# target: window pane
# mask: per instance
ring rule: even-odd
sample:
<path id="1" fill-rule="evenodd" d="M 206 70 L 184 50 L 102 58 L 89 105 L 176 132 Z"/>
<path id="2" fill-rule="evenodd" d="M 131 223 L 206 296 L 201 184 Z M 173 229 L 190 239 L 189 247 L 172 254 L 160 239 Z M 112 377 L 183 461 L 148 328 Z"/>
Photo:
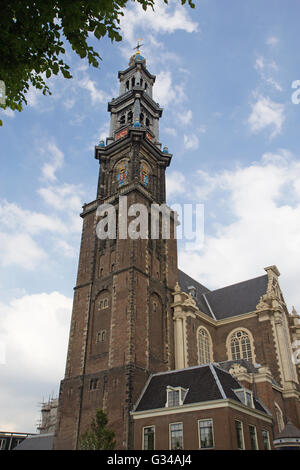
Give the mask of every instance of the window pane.
<path id="1" fill-rule="evenodd" d="M 264 450 L 270 450 L 270 446 L 269 435 L 268 431 L 264 430 L 262 430 L 263 441 L 264 445 Z"/>
<path id="2" fill-rule="evenodd" d="M 177 449 L 183 449 L 183 427 L 182 423 L 178 423 L 174 424 L 170 424 L 170 432 L 171 448 L 172 450 Z"/>
<path id="3" fill-rule="evenodd" d="M 243 436 L 242 423 L 240 421 L 236 421 L 235 423 L 236 425 L 236 429 L 237 441 L 238 449 L 242 449 L 243 451 L 244 447 Z"/>
<path id="4" fill-rule="evenodd" d="M 251 450 L 257 450 L 257 445 L 256 432 L 256 428 L 254 426 L 250 425 L 249 428 L 250 437 L 251 445 Z"/>
<path id="5" fill-rule="evenodd" d="M 144 444 L 143 446 L 144 450 L 154 450 L 154 426 L 152 426 L 150 427 L 144 428 L 144 435 L 143 440 Z"/>
<path id="6" fill-rule="evenodd" d="M 175 406 L 179 406 L 179 390 L 171 390 L 169 391 L 168 392 L 168 406 L 171 407 Z"/>
<path id="7" fill-rule="evenodd" d="M 211 419 L 207 420 L 203 420 L 199 422 L 200 442 L 200 447 L 202 448 L 206 448 L 213 447 L 214 443 L 213 442 L 213 424 Z"/>

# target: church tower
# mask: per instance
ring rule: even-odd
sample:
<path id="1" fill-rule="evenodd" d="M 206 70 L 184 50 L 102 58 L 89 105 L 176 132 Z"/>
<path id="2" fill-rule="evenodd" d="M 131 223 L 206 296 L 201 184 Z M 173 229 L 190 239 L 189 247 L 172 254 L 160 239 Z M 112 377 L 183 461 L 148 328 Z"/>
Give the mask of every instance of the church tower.
<path id="1" fill-rule="evenodd" d="M 171 305 L 173 301 L 172 293 L 177 281 L 177 246 L 174 234 L 174 218 L 171 214 L 170 237 L 163 237 L 162 214 L 157 236 L 151 236 L 153 225 L 151 213 L 165 205 L 165 172 L 170 163 L 172 156 L 166 147 L 162 149 L 159 140 L 159 120 L 162 115 L 162 108 L 153 100 L 152 92 L 156 77 L 147 70 L 145 59 L 139 50 L 131 57 L 128 69 L 119 72 L 120 94 L 108 104 L 111 120 L 109 137 L 95 146 L 95 158 L 100 162 L 100 168 L 96 200 L 83 206 L 83 226 L 77 280 L 75 289 L 65 376 L 61 383 L 59 398 L 58 421 L 53 449 L 79 449 L 81 436 L 89 427 L 97 409 L 102 408 L 107 412 L 110 428 L 116 432 L 117 449 L 133 449 L 133 423 L 130 413 L 150 374 L 174 369 L 174 344 Z M 114 212 L 116 224 L 112 235 L 99 236 L 99 224 L 108 213 L 100 210 L 105 204 Z M 141 227 L 147 218 L 148 236 L 141 235 Z"/>

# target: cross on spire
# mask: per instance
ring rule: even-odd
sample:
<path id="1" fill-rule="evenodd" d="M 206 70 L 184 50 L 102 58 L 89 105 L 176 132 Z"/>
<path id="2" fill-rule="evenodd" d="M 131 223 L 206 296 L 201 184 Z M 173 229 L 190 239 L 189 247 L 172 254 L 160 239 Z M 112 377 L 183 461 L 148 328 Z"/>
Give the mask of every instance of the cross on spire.
<path id="1" fill-rule="evenodd" d="M 140 44 L 140 41 L 143 39 L 140 38 L 136 41 L 138 41 L 137 44 L 137 46 L 132 49 L 137 50 L 138 53 L 139 51 L 141 46 L 145 45 L 144 44 Z"/>

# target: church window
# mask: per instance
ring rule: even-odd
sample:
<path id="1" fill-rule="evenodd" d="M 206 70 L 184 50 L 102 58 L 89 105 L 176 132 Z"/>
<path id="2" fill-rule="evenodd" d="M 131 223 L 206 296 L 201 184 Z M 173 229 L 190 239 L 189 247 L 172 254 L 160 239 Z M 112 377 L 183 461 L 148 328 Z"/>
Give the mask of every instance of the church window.
<path id="1" fill-rule="evenodd" d="M 98 344 L 100 342 L 105 342 L 106 340 L 106 330 L 101 330 L 101 331 L 97 333 L 97 340 Z"/>
<path id="2" fill-rule="evenodd" d="M 143 428 L 143 450 L 153 450 L 155 449 L 154 445 L 155 439 L 155 426 L 150 426 Z"/>
<path id="3" fill-rule="evenodd" d="M 214 447 L 213 428 L 213 420 L 211 419 L 206 419 L 204 420 L 200 420 L 198 421 L 199 427 L 199 434 L 200 448 L 210 448 Z"/>
<path id="4" fill-rule="evenodd" d="M 278 427 L 279 432 L 280 432 L 284 429 L 284 425 L 283 414 L 281 409 L 277 403 L 275 401 L 275 409 L 276 419 Z"/>
<path id="5" fill-rule="evenodd" d="M 209 334 L 206 329 L 202 327 L 198 329 L 198 335 L 197 333 L 198 341 L 198 350 L 199 364 L 206 364 L 212 362 L 211 347 L 211 339 Z"/>
<path id="6" fill-rule="evenodd" d="M 125 114 L 123 114 L 120 119 L 120 124 L 121 126 L 125 124 Z"/>
<path id="7" fill-rule="evenodd" d="M 148 85 L 146 81 L 145 84 L 144 89 L 147 90 Z"/>
<path id="8" fill-rule="evenodd" d="M 129 91 L 129 80 L 127 80 L 126 83 L 126 91 Z"/>
<path id="9" fill-rule="evenodd" d="M 144 121 L 144 114 L 142 113 L 140 113 L 140 123 L 143 123 Z"/>
<path id="10" fill-rule="evenodd" d="M 183 449 L 183 423 L 173 423 L 169 425 L 170 439 L 170 449 L 173 450 L 178 450 Z"/>
<path id="11" fill-rule="evenodd" d="M 142 88 L 143 83 L 143 79 L 141 77 L 140 81 L 140 85 Z"/>
<path id="12" fill-rule="evenodd" d="M 253 343 L 252 339 L 250 335 L 247 331 L 243 330 L 238 330 L 231 334 L 230 339 L 230 359 L 235 360 L 244 359 L 250 361 L 254 361 L 253 347 Z"/>
<path id="13" fill-rule="evenodd" d="M 127 122 L 132 123 L 133 119 L 133 115 L 132 111 L 129 111 L 127 115 Z"/>
<path id="14" fill-rule="evenodd" d="M 146 119 L 146 127 L 149 127 L 150 125 L 150 121 L 148 117 Z"/>
<path id="15" fill-rule="evenodd" d="M 133 88 L 135 85 L 135 77 L 133 76 L 131 81 L 132 85 Z"/>
<path id="16" fill-rule="evenodd" d="M 90 384 L 89 389 L 92 390 L 96 390 L 98 387 L 98 378 L 94 378 L 90 380 Z"/>

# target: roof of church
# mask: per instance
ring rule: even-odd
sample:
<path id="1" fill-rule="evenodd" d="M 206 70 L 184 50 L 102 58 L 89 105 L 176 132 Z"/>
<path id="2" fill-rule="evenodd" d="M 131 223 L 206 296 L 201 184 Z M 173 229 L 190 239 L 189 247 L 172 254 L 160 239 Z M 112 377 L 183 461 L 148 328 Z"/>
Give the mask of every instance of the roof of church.
<path id="1" fill-rule="evenodd" d="M 189 293 L 189 286 L 194 286 L 196 290 L 195 300 L 200 311 L 218 320 L 251 312 L 255 310 L 261 296 L 266 293 L 268 281 L 268 276 L 267 274 L 248 280 L 222 288 L 211 291 L 179 269 L 179 285 L 184 292 Z"/>
<path id="2" fill-rule="evenodd" d="M 151 376 L 135 408 L 136 412 L 162 408 L 165 408 L 166 400 L 166 390 L 167 386 L 176 387 L 182 387 L 188 391 L 185 397 L 183 405 L 226 399 L 231 399 L 243 403 L 235 393 L 234 390 L 242 389 L 242 386 L 230 373 L 223 369 L 217 364 L 212 363 L 184 369 L 155 374 Z M 254 407 L 259 411 L 269 414 L 268 410 L 253 396 Z"/>

